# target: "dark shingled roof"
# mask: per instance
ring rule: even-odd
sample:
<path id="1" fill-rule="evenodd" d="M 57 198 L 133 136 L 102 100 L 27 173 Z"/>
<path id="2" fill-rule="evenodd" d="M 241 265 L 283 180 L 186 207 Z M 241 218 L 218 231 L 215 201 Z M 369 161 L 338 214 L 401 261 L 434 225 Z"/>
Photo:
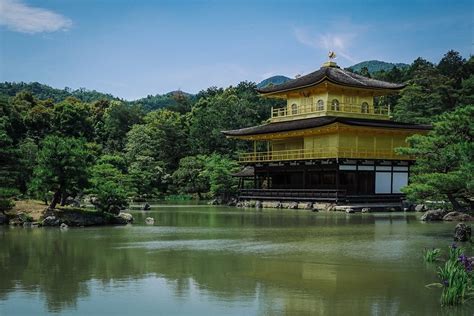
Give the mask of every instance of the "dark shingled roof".
<path id="1" fill-rule="evenodd" d="M 323 66 L 318 70 L 311 73 L 275 86 L 269 86 L 256 90 L 260 93 L 267 94 L 314 86 L 326 80 L 336 84 L 360 88 L 398 90 L 403 88 L 407 85 L 401 84 L 391 83 L 379 80 L 368 78 L 348 71 L 335 66 Z"/>
<path id="2" fill-rule="evenodd" d="M 430 125 L 422 125 L 397 122 L 385 120 L 378 120 L 357 118 L 353 118 L 330 116 L 323 116 L 321 117 L 309 118 L 305 119 L 286 121 L 270 123 L 236 130 L 221 131 L 225 136 L 245 136 L 262 134 L 282 132 L 297 130 L 307 129 L 325 126 L 337 122 L 353 126 L 359 126 L 385 128 L 405 129 L 428 130 L 432 128 Z"/>
<path id="3" fill-rule="evenodd" d="M 237 177 L 253 177 L 255 172 L 253 166 L 246 166 L 238 172 L 233 174 L 232 175 L 232 176 Z"/>

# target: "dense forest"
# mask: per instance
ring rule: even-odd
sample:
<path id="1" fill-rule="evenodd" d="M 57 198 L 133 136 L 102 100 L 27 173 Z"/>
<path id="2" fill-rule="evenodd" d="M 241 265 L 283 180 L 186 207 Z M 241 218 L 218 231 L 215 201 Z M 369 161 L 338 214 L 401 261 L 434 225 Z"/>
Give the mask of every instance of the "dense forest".
<path id="1" fill-rule="evenodd" d="M 110 95 L 88 90 L 55 89 L 41 84 L 0 83 L 0 210 L 11 208 L 11 198 L 32 197 L 48 201 L 51 207 L 67 203 L 68 198 L 86 195 L 96 196 L 96 206 L 103 211 L 113 212 L 126 205 L 131 198 L 142 199 L 170 196 L 198 196 L 202 198 L 228 197 L 235 193 L 236 183 L 231 174 L 237 171 L 236 153 L 250 149 L 248 143 L 225 138 L 220 131 L 260 124 L 269 118 L 271 107 L 284 106 L 284 101 L 259 97 L 255 83 L 242 82 L 237 85 L 224 88 L 212 87 L 193 95 L 177 91 L 164 95 L 151 96 L 131 102 Z M 438 153 L 436 174 L 427 177 L 426 164 L 434 161 L 423 161 L 414 177 L 414 185 L 406 191 L 412 199 L 440 197 L 462 203 L 471 200 L 474 182 L 472 178 L 472 131 L 474 95 L 474 58 L 465 59 L 454 51 L 449 51 L 436 65 L 419 57 L 408 67 L 370 72 L 365 66 L 358 72 L 363 75 L 392 82 L 404 82 L 408 85 L 399 95 L 380 98 L 377 102 L 390 105 L 395 121 L 436 124 L 431 138 L 413 138 L 412 153 L 427 156 L 434 150 Z M 449 193 L 436 185 L 437 181 L 449 181 Z"/>

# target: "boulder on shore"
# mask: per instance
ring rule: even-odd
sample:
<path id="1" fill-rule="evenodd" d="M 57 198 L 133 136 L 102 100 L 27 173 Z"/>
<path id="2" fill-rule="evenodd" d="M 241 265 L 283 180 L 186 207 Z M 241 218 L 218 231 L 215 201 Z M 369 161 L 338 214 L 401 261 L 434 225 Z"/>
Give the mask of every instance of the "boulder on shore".
<path id="1" fill-rule="evenodd" d="M 446 214 L 447 213 L 443 210 L 440 209 L 436 210 L 431 210 L 427 211 L 421 216 L 421 220 L 424 221 L 441 221 Z"/>
<path id="2" fill-rule="evenodd" d="M 426 211 L 427 208 L 426 207 L 424 204 L 417 204 L 414 208 L 415 211 L 418 212 L 422 212 Z"/>
<path id="3" fill-rule="evenodd" d="M 60 224 L 59 219 L 58 219 L 54 216 L 48 216 L 44 218 L 42 222 L 42 226 L 58 226 Z"/>
<path id="4" fill-rule="evenodd" d="M 455 211 L 454 211 L 446 214 L 443 218 L 444 221 L 469 221 L 473 220 L 473 217 L 472 217 L 468 214 L 463 213 Z"/>
<path id="5" fill-rule="evenodd" d="M 463 242 L 472 240 L 471 239 L 471 233 L 472 233 L 470 224 L 469 226 L 463 223 L 460 223 L 456 225 L 454 233 L 454 241 L 458 241 Z"/>
<path id="6" fill-rule="evenodd" d="M 115 215 L 114 222 L 117 224 L 125 225 L 131 223 L 133 223 L 133 216 L 129 213 L 124 212 L 120 212 L 116 217 Z"/>

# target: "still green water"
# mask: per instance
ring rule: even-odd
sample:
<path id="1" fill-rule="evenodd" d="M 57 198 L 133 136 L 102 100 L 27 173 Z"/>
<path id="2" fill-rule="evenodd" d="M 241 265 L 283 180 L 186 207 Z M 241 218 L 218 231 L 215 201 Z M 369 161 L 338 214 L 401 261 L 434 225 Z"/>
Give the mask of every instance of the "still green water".
<path id="1" fill-rule="evenodd" d="M 64 315 L 471 315 L 474 308 L 472 304 L 455 309 L 442 309 L 439 305 L 440 289 L 427 289 L 425 285 L 436 281 L 435 267 L 425 265 L 421 259 L 422 248 L 446 246 L 450 244 L 455 223 L 421 223 L 417 214 L 390 213 L 368 214 L 312 213 L 307 211 L 273 210 L 260 211 L 198 205 L 158 205 L 148 212 L 134 211 L 135 224 L 121 227 L 76 228 L 64 231 L 54 228 L 38 228 L 32 229 L 0 227 L 0 315 L 40 315 L 54 313 Z M 144 221 L 147 216 L 155 217 L 154 226 L 145 226 Z"/>

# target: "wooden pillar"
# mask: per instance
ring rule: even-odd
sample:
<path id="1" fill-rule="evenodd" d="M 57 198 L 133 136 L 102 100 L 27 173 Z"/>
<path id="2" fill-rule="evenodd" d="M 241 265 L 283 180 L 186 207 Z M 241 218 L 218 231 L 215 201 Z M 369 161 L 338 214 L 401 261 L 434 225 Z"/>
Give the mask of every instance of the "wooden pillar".
<path id="1" fill-rule="evenodd" d="M 306 179 L 308 166 L 305 164 L 303 168 L 303 189 L 306 189 Z"/>
<path id="2" fill-rule="evenodd" d="M 270 179 L 269 175 L 269 171 L 267 168 L 266 181 L 267 185 L 267 189 L 270 189 L 270 186 L 269 177 Z"/>
<path id="3" fill-rule="evenodd" d="M 358 196 L 359 192 L 359 166 L 360 162 L 358 161 L 356 161 L 356 168 L 355 172 L 356 176 L 355 183 L 355 192 Z"/>
<path id="4" fill-rule="evenodd" d="M 254 168 L 254 189 L 257 189 L 257 182 L 256 171 Z"/>
<path id="5" fill-rule="evenodd" d="M 340 183 L 339 176 L 339 163 L 337 160 L 336 165 L 336 203 L 338 202 L 339 186 L 339 181 Z"/>

